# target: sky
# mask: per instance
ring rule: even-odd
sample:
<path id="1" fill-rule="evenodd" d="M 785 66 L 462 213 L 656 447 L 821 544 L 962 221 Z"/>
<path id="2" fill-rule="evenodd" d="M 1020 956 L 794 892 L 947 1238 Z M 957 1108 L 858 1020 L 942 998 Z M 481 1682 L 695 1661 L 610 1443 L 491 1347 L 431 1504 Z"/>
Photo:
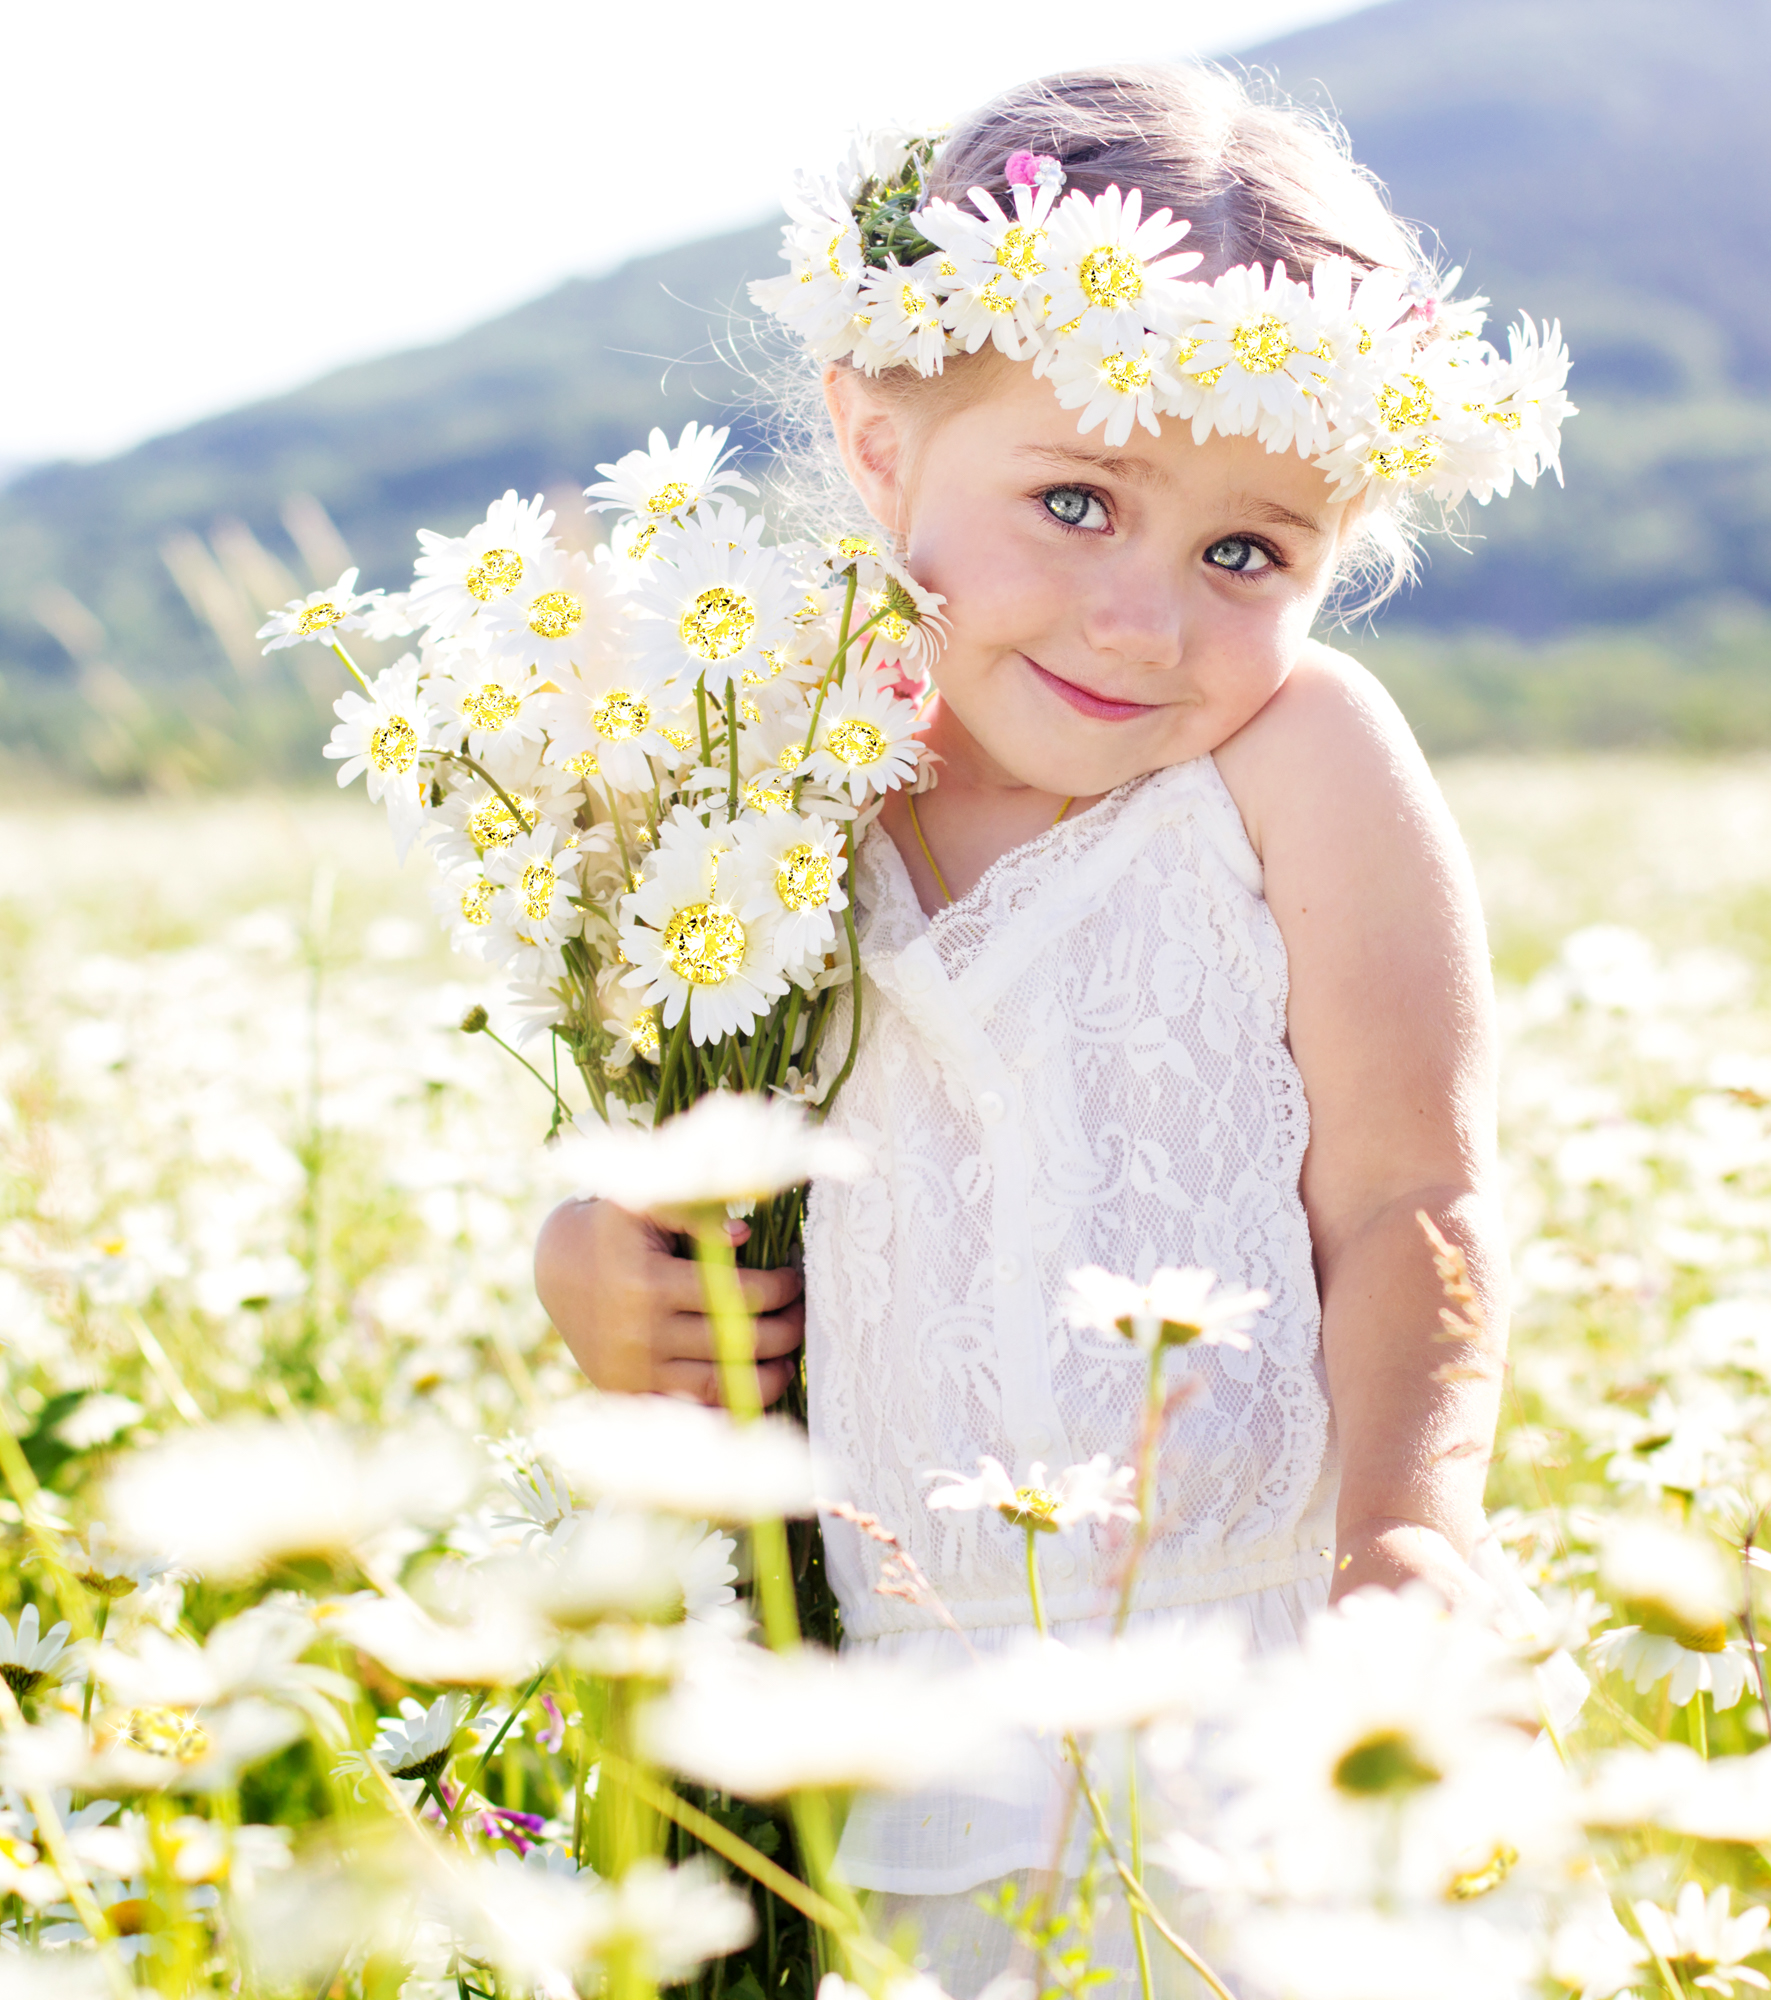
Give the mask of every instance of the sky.
<path id="1" fill-rule="evenodd" d="M 1109 10 L 1066 0 L 941 0 L 937 6 L 848 9 L 819 0 L 415 0 L 90 0 L 11 12 L 0 122 L 0 185 L 8 186 L 8 310 L 0 316 L 0 473 L 49 458 L 98 458 L 201 416 L 297 385 L 338 364 L 445 337 L 579 274 L 768 215 L 795 165 L 835 163 L 855 123 L 947 119 L 1020 78 L 1078 63 L 1225 52 L 1370 4 L 1370 0 L 1240 0 L 1232 11 L 1216 0 L 1121 0 Z"/>

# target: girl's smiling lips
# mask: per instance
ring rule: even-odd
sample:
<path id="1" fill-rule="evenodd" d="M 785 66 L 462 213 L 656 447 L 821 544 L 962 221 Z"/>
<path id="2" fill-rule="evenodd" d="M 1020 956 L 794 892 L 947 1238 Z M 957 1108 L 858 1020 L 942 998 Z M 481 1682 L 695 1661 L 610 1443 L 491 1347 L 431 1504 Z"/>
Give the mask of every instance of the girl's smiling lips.
<path id="1" fill-rule="evenodd" d="M 1023 654 L 1022 658 L 1035 677 L 1080 713 L 1102 720 L 1129 720 L 1153 713 L 1158 704 L 1147 704 L 1106 697 L 1052 673 Z"/>

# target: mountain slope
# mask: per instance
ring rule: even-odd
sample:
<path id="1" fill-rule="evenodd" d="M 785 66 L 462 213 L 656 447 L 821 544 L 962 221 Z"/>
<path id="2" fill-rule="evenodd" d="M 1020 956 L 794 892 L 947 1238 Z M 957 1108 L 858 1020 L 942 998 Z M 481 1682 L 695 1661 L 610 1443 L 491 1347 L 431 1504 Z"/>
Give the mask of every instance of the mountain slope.
<path id="1" fill-rule="evenodd" d="M 1245 58 L 1296 95 L 1332 103 L 1404 215 L 1427 220 L 1503 321 L 1521 308 L 1562 318 L 1577 359 L 1571 388 L 1583 412 L 1566 434 L 1566 481 L 1471 514 L 1471 549 L 1434 548 L 1425 583 L 1386 613 L 1386 627 L 1479 625 L 1530 636 L 1643 619 L 1677 623 L 1688 606 L 1771 605 L 1771 232 L 1759 130 L 1771 59 L 1771 5 L 1744 0 L 1394 0 L 1272 43 Z M 219 417 L 99 465 L 41 468 L 0 493 L 0 675 L 63 676 L 71 652 L 101 650 L 137 678 L 219 668 L 222 656 L 161 557 L 170 536 L 187 596 L 231 590 L 237 656 L 244 598 L 302 567 L 280 516 L 291 493 L 317 494 L 374 583 L 404 580 L 416 525 L 463 526 L 499 491 L 576 487 L 653 424 L 737 413 L 741 436 L 756 392 L 722 349 L 744 278 L 774 268 L 774 230 L 764 227 L 666 253 L 555 292 L 445 344 L 340 372 L 291 395 Z"/>

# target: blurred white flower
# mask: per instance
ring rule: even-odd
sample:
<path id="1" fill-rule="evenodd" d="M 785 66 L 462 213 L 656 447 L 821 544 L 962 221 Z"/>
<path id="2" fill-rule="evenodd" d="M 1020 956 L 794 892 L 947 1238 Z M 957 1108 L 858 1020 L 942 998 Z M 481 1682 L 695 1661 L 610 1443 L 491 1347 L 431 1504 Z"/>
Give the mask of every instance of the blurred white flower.
<path id="1" fill-rule="evenodd" d="M 1682 1744 L 1662 1743 L 1651 1751 L 1629 1748 L 1606 1752 L 1587 1773 L 1580 1800 L 1581 1817 L 1588 1826 L 1619 1829 L 1654 1826 L 1694 1838 L 1757 1845 L 1771 1841 L 1771 1748 L 1745 1755 L 1705 1759 Z"/>
<path id="2" fill-rule="evenodd" d="M 438 1523 L 451 1517 L 470 1497 L 478 1468 L 462 1442 L 440 1430 L 357 1438 L 326 1418 L 277 1422 L 243 1420 L 172 1438 L 123 1461 L 107 1485 L 107 1513 L 127 1545 L 167 1558 L 208 1577 L 239 1577 L 280 1558 L 352 1552 L 396 1522 Z"/>
<path id="3" fill-rule="evenodd" d="M 660 428 L 651 429 L 646 450 L 632 450 L 613 463 L 596 465 L 604 480 L 584 489 L 594 511 L 633 514 L 642 526 L 680 520 L 693 513 L 703 499 L 726 489 L 754 494 L 755 486 L 729 467 L 728 428 L 715 429 L 690 422 L 674 446 Z"/>
<path id="4" fill-rule="evenodd" d="M 354 567 L 346 570 L 332 587 L 311 592 L 306 597 L 292 600 L 281 610 L 273 613 L 255 635 L 266 642 L 265 653 L 311 639 L 330 644 L 337 633 L 362 628 L 382 597 L 382 592 L 357 593 L 355 587 L 359 571 Z"/>
<path id="5" fill-rule="evenodd" d="M 951 1471 L 928 1475 L 953 1482 L 930 1493 L 925 1503 L 933 1510 L 973 1511 L 993 1507 L 1013 1526 L 1057 1533 L 1086 1521 L 1105 1523 L 1115 1519 L 1137 1520 L 1139 1510 L 1129 1497 L 1137 1475 L 1133 1467 L 1116 1467 L 1105 1453 L 1089 1461 L 1070 1466 L 1050 1480 L 1043 1462 L 1031 1463 L 1024 1483 L 1017 1485 L 993 1456 L 980 1456 L 977 1475 L 970 1478 Z"/>
<path id="6" fill-rule="evenodd" d="M 563 1469 L 578 1491 L 634 1509 L 650 1509 L 694 1520 L 738 1524 L 783 1517 L 802 1517 L 814 1512 L 812 1464 L 805 1433 L 787 1420 L 768 1418 L 740 1426 L 724 1412 L 662 1397 L 598 1394 L 571 1401 L 535 1433 L 537 1446 Z"/>
<path id="7" fill-rule="evenodd" d="M 1646 1693 L 1662 1680 L 1669 1680 L 1669 1698 L 1682 1708 L 1699 1692 L 1707 1693 L 1718 1711 L 1734 1707 L 1755 1682 L 1752 1654 L 1741 1641 L 1727 1641 L 1717 1647 L 1692 1648 L 1667 1635 L 1625 1625 L 1601 1633 L 1590 1642 L 1588 1655 L 1600 1670 L 1617 1672 L 1632 1682 L 1638 1692 Z"/>
<path id="8" fill-rule="evenodd" d="M 330 1736 L 342 1728 L 332 1702 L 352 1700 L 354 1684 L 333 1669 L 301 1661 L 300 1656 L 322 1636 L 307 1613 L 275 1604 L 261 1604 L 213 1626 L 201 1646 L 149 1627 L 136 1635 L 130 1651 L 108 1645 L 100 1648 L 93 1667 L 98 1680 L 116 1700 L 128 1706 L 164 1706 L 197 1710 L 252 1694 L 297 1710 Z"/>
<path id="9" fill-rule="evenodd" d="M 645 1711 L 640 1735 L 649 1755 L 697 1782 L 752 1797 L 774 1797 L 805 1787 L 914 1791 L 928 1784 L 965 1781 L 988 1785 L 1013 1725 L 987 1700 L 984 1682 L 967 1672 L 934 1673 L 906 1662 L 833 1656 L 809 1647 L 781 1656 L 745 1645 L 713 1648 L 688 1660 L 678 1685 Z"/>
<path id="10" fill-rule="evenodd" d="M 1758 1905 L 1730 1915 L 1730 1888 L 1720 1885 L 1706 1897 L 1698 1883 L 1687 1881 L 1683 1886 L 1671 1913 L 1647 1899 L 1633 1903 L 1632 1911 L 1647 1943 L 1677 1976 L 1685 1977 L 1694 1985 L 1716 1993 L 1732 1994 L 1736 1983 L 1771 1991 L 1771 1979 L 1740 1962 L 1763 1951 L 1771 1911 Z"/>
<path id="11" fill-rule="evenodd" d="M 1445 2000 L 1528 2000 L 1539 1968 L 1537 1943 L 1526 1925 L 1501 1926 L 1457 1907 L 1389 1914 L 1359 1909 L 1262 1908 L 1237 1927 L 1235 1964 L 1260 1991 L 1283 1992 L 1289 2000 Z"/>
<path id="12" fill-rule="evenodd" d="M 1263 1290 L 1218 1290 L 1217 1274 L 1197 1267 L 1158 1269 L 1143 1285 L 1092 1265 L 1070 1272 L 1066 1313 L 1072 1325 L 1125 1336 L 1145 1350 L 1198 1343 L 1249 1348 L 1249 1328 L 1270 1299 Z"/>
<path id="13" fill-rule="evenodd" d="M 485 608 L 515 593 L 543 562 L 552 545 L 547 535 L 554 518 L 539 495 L 523 503 L 512 488 L 491 506 L 484 521 L 462 537 L 447 537 L 422 528 L 417 532 L 422 551 L 414 566 L 416 582 L 405 604 L 408 615 L 441 639 L 467 631 Z"/>
<path id="14" fill-rule="evenodd" d="M 646 1132 L 610 1129 L 582 1121 L 556 1152 L 580 1197 L 602 1196 L 635 1213 L 678 1214 L 764 1198 L 814 1178 L 853 1180 L 865 1173 L 866 1161 L 855 1146 L 813 1124 L 797 1108 L 759 1094 L 716 1091 Z"/>
<path id="15" fill-rule="evenodd" d="M 495 1591 L 488 1580 L 479 1600 L 450 1607 L 460 1616 L 434 1615 L 407 1596 L 367 1597 L 350 1604 L 333 1621 L 340 1635 L 407 1681 L 429 1687 L 500 1688 L 527 1682 L 547 1655 L 547 1641 L 525 1606 L 506 1591 Z"/>
<path id="16" fill-rule="evenodd" d="M 27 1604 L 18 1614 L 16 1632 L 11 1622 L 0 1616 L 0 1674 L 16 1699 L 22 1702 L 47 1684 L 57 1684 L 71 1663 L 67 1658 L 70 1627 L 67 1621 L 59 1621 L 45 1633 L 40 1630 L 40 1615 L 36 1604 Z"/>

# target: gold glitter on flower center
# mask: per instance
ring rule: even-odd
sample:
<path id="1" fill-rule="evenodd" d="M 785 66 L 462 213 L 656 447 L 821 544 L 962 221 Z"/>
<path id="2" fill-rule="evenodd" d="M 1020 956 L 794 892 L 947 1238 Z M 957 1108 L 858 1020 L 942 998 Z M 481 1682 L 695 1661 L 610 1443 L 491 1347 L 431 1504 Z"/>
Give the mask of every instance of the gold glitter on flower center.
<path id="1" fill-rule="evenodd" d="M 1416 428 L 1437 421 L 1437 414 L 1429 386 L 1420 375 L 1404 375 L 1400 384 L 1385 381 L 1378 389 L 1377 402 L 1380 415 L 1386 427 L 1392 431 Z"/>
<path id="2" fill-rule="evenodd" d="M 525 914 L 531 922 L 539 924 L 548 918 L 557 884 L 557 874 L 550 860 L 535 859 L 526 864 L 520 879 L 518 894 Z"/>
<path id="3" fill-rule="evenodd" d="M 521 704 L 519 698 L 502 685 L 494 682 L 483 684 L 465 695 L 461 702 L 461 712 L 473 730 L 488 732 L 500 730 L 519 713 Z"/>
<path id="4" fill-rule="evenodd" d="M 651 706 L 642 697 L 628 691 L 618 690 L 609 694 L 592 712 L 591 725 L 606 741 L 617 742 L 632 740 L 651 727 Z"/>
<path id="5" fill-rule="evenodd" d="M 524 573 L 523 560 L 517 551 L 506 548 L 495 548 L 484 553 L 476 566 L 467 571 L 463 582 L 470 594 L 482 603 L 507 595 L 517 587 Z"/>
<path id="6" fill-rule="evenodd" d="M 369 740 L 368 752 L 370 761 L 377 771 L 403 774 L 412 767 L 418 749 L 418 734 L 412 722 L 403 716 L 392 716 L 373 731 Z"/>
<path id="7" fill-rule="evenodd" d="M 661 1041 L 659 1027 L 655 1014 L 649 1009 L 635 1016 L 629 1027 L 629 1036 L 636 1054 L 650 1062 L 657 1062 L 661 1052 Z"/>
<path id="8" fill-rule="evenodd" d="M 297 632 L 303 636 L 310 636 L 329 629 L 341 622 L 345 614 L 339 607 L 328 600 L 306 607 L 299 615 L 296 625 Z"/>
<path id="9" fill-rule="evenodd" d="M 1101 373 L 1110 386 L 1120 394 L 1136 394 L 1148 386 L 1151 376 L 1151 361 L 1147 355 L 1127 355 L 1112 353 L 1104 357 L 1101 366 Z"/>
<path id="10" fill-rule="evenodd" d="M 133 1749 L 185 1763 L 195 1762 L 205 1754 L 211 1744 L 208 1731 L 182 1712 L 166 1706 L 149 1706 L 129 1710 L 117 1727 L 117 1740 Z"/>
<path id="11" fill-rule="evenodd" d="M 583 779 L 599 775 L 600 769 L 599 761 L 595 752 L 587 750 L 567 759 L 562 768 L 570 774 Z"/>
<path id="12" fill-rule="evenodd" d="M 853 717 L 837 723 L 828 732 L 825 746 L 831 755 L 853 767 L 871 765 L 879 760 L 887 748 L 887 740 L 883 731 L 872 721 L 862 717 Z"/>
<path id="13" fill-rule="evenodd" d="M 679 621 L 679 635 L 686 650 L 696 657 L 713 662 L 728 660 L 744 650 L 757 623 L 753 601 L 741 591 L 722 585 L 703 590 Z"/>
<path id="14" fill-rule="evenodd" d="M 1001 268 L 1018 280 L 1027 280 L 1043 274 L 1045 266 L 1041 259 L 1041 252 L 1045 242 L 1045 232 L 1017 223 L 1008 228 L 996 250 L 996 261 Z"/>
<path id="15" fill-rule="evenodd" d="M 1445 1893 L 1449 1901 L 1469 1901 L 1491 1892 L 1501 1886 L 1519 1860 L 1518 1851 L 1502 1842 L 1496 1845 L 1486 1862 L 1480 1866 L 1455 1875 L 1448 1884 Z"/>
<path id="16" fill-rule="evenodd" d="M 1144 292 L 1144 274 L 1142 262 L 1130 252 L 1116 245 L 1104 245 L 1092 251 L 1082 260 L 1079 271 L 1079 283 L 1091 305 L 1115 309 L 1136 303 Z"/>
<path id="17" fill-rule="evenodd" d="M 673 481 L 667 483 L 645 500 L 646 511 L 655 516 L 669 515 L 687 506 L 690 499 L 690 490 L 684 482 Z"/>
<path id="18" fill-rule="evenodd" d="M 672 917 L 663 934 L 661 951 L 672 972 L 693 986 L 721 985 L 742 967 L 747 939 L 742 924 L 729 912 L 705 903 L 684 907 Z"/>
<path id="19" fill-rule="evenodd" d="M 574 593 L 562 590 L 543 593 L 530 607 L 529 628 L 543 639 L 558 640 L 571 636 L 583 622 L 585 611 L 583 600 Z"/>
<path id="20" fill-rule="evenodd" d="M 1370 470 L 1379 477 L 1393 482 L 1423 477 L 1437 465 L 1443 446 L 1436 437 L 1428 436 L 1410 445 L 1381 448 L 1372 452 L 1367 462 Z"/>
<path id="21" fill-rule="evenodd" d="M 464 921 L 475 927 L 483 927 L 490 923 L 490 906 L 495 892 L 493 883 L 481 877 L 460 897 L 460 909 Z"/>
<path id="22" fill-rule="evenodd" d="M 1055 1516 L 1058 1505 L 1057 1496 L 1045 1489 L 1028 1486 L 1017 1488 L 1012 1502 L 999 1503 L 998 1511 L 1013 1525 L 1046 1533 L 1055 1533 L 1059 1529 Z"/>
<path id="23" fill-rule="evenodd" d="M 539 815 L 529 803 L 519 797 L 514 802 L 522 816 L 521 824 L 514 818 L 502 799 L 494 794 L 476 808 L 467 821 L 467 830 L 471 839 L 481 848 L 506 846 L 519 832 L 531 832 L 538 822 Z"/>
<path id="24" fill-rule="evenodd" d="M 1275 315 L 1267 314 L 1256 320 L 1237 324 L 1230 336 L 1230 344 L 1234 358 L 1247 373 L 1260 375 L 1277 372 L 1298 349 L 1291 340 L 1285 323 Z"/>
<path id="25" fill-rule="evenodd" d="M 841 537 L 836 545 L 838 554 L 849 560 L 865 557 L 879 559 L 881 552 L 876 543 L 867 537 L 856 535 Z"/>
<path id="26" fill-rule="evenodd" d="M 746 807 L 765 814 L 786 807 L 790 802 L 788 794 L 764 778 L 758 777 L 745 781 L 742 787 L 741 796 Z"/>
<path id="27" fill-rule="evenodd" d="M 809 843 L 801 843 L 789 849 L 781 856 L 775 878 L 775 887 L 782 904 L 793 912 L 825 907 L 834 887 L 834 867 L 830 856 L 822 849 Z"/>

